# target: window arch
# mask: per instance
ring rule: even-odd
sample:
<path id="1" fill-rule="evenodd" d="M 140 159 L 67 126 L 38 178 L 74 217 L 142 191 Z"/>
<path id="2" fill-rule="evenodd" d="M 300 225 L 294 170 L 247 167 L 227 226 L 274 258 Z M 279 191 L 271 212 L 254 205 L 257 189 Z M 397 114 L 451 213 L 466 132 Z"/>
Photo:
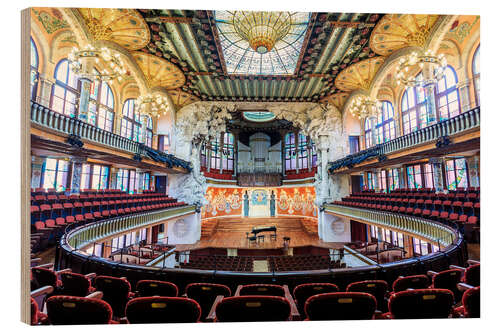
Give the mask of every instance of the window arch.
<path id="1" fill-rule="evenodd" d="M 113 131 L 114 113 L 114 95 L 108 84 L 99 80 L 94 80 L 90 88 L 90 98 L 89 105 L 88 122 L 93 125 L 111 132 Z M 95 73 L 98 74 L 97 70 L 93 69 Z"/>
<path id="2" fill-rule="evenodd" d="M 391 102 L 387 101 L 382 101 L 381 107 L 379 111 L 377 124 L 376 125 L 376 130 L 378 141 L 378 143 L 382 143 L 396 138 L 395 124 L 394 117 L 394 108 Z"/>
<path id="3" fill-rule="evenodd" d="M 460 103 L 458 90 L 457 86 L 458 80 L 455 70 L 451 66 L 447 66 L 444 72 L 444 75 L 442 79 L 438 81 L 436 88 L 436 106 L 439 111 L 439 121 L 445 120 L 460 114 Z"/>
<path id="4" fill-rule="evenodd" d="M 473 56 L 472 67 L 473 81 L 475 94 L 476 106 L 480 106 L 480 46 L 479 44 L 475 51 Z"/>
<path id="5" fill-rule="evenodd" d="M 372 138 L 372 128 L 370 120 L 368 116 L 365 120 L 365 124 L 364 128 L 365 132 L 365 145 L 367 149 L 373 145 Z"/>
<path id="6" fill-rule="evenodd" d="M 31 93 L 30 95 L 32 100 L 36 100 L 37 90 L 39 75 L 39 69 L 38 71 L 39 63 L 39 57 L 37 48 L 32 38 L 30 38 L 30 78 Z"/>
<path id="7" fill-rule="evenodd" d="M 140 140 L 140 132 L 141 126 L 139 113 L 135 111 L 135 105 L 136 99 L 127 99 L 124 104 L 122 108 L 122 114 L 120 135 L 129 139 L 139 142 Z"/>
<path id="8" fill-rule="evenodd" d="M 51 99 L 50 108 L 55 111 L 71 117 L 76 117 L 76 107 L 77 101 L 80 95 L 80 86 L 78 78 L 70 68 L 68 59 L 62 59 L 57 65 L 54 73 L 55 83 L 53 86 Z"/>
<path id="9" fill-rule="evenodd" d="M 428 113 L 426 102 L 427 95 L 424 88 L 419 86 L 414 87 L 408 87 L 405 91 L 402 97 L 401 107 L 403 122 L 403 134 L 407 134 L 427 126 L 427 111 Z M 417 80 L 421 80 L 422 73 L 417 75 Z"/>

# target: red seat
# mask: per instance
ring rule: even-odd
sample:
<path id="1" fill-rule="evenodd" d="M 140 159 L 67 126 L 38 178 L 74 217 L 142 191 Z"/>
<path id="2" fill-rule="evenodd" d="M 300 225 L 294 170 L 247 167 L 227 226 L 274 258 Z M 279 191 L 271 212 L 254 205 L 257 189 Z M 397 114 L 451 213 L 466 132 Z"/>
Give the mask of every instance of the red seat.
<path id="1" fill-rule="evenodd" d="M 377 302 L 377 309 L 385 312 L 387 309 L 387 303 L 386 298 L 388 290 L 388 285 L 386 281 L 382 280 L 364 280 L 366 281 L 354 282 L 348 285 L 346 289 L 347 292 L 362 292 L 370 294 L 376 298 Z"/>
<path id="2" fill-rule="evenodd" d="M 448 318 L 452 311 L 453 299 L 453 293 L 446 289 L 416 289 L 414 290 L 410 290 L 398 292 L 392 295 L 389 299 L 389 312 L 388 317 L 395 319 L 420 319 L 443 318 Z"/>
<path id="3" fill-rule="evenodd" d="M 429 287 L 430 283 L 428 276 L 424 275 L 414 275 L 410 276 L 400 277 L 393 282 L 392 288 L 394 292 L 403 291 L 409 289 L 424 289 Z"/>
<path id="4" fill-rule="evenodd" d="M 268 284 L 251 284 L 249 285 L 244 285 L 241 287 L 239 295 L 241 296 L 254 295 L 258 295 L 279 296 L 285 296 L 285 290 L 282 286 L 278 285 Z"/>
<path id="5" fill-rule="evenodd" d="M 103 300 L 109 303 L 112 308 L 115 315 L 119 317 L 124 316 L 125 311 L 125 307 L 131 295 L 130 294 L 131 289 L 130 284 L 127 280 L 110 276 L 98 276 L 95 280 L 95 287 L 97 291 L 103 291 Z"/>
<path id="6" fill-rule="evenodd" d="M 202 320 L 207 317 L 215 300 L 218 295 L 223 295 L 221 296 L 227 297 L 231 296 L 231 290 L 225 285 L 220 284 L 202 283 L 191 283 L 186 286 L 185 292 L 188 298 L 194 299 L 200 306 L 202 311 Z"/>
<path id="7" fill-rule="evenodd" d="M 361 320 L 372 319 L 377 306 L 377 303 L 375 297 L 367 293 L 359 292 L 335 292 L 331 293 L 319 294 L 308 298 L 305 304 L 305 312 L 308 320 Z"/>
<path id="8" fill-rule="evenodd" d="M 176 285 L 170 282 L 153 280 L 141 280 L 137 282 L 136 289 L 136 296 L 139 297 L 164 296 L 165 297 L 178 297 L 178 289 Z"/>
<path id="9" fill-rule="evenodd" d="M 307 284 L 302 284 L 295 287 L 293 291 L 293 296 L 297 304 L 297 308 L 302 315 L 305 315 L 304 308 L 306 302 L 309 297 L 319 294 L 325 293 L 338 292 L 339 290 L 338 286 L 334 284 L 328 283 L 305 283 Z"/>
<path id="10" fill-rule="evenodd" d="M 160 323 L 193 323 L 199 321 L 201 313 L 201 309 L 197 302 L 189 298 L 175 297 L 161 297 L 140 297 L 132 299 L 128 302 L 125 310 L 127 319 L 131 324 Z"/>
<path id="11" fill-rule="evenodd" d="M 99 299 L 81 297 L 69 296 L 53 296 L 48 299 L 46 304 L 47 308 L 47 313 L 50 324 L 57 325 L 97 324 L 108 324 L 112 322 L 112 317 L 113 313 L 112 309 L 108 303 Z"/>
<path id="12" fill-rule="evenodd" d="M 86 276 L 81 274 L 69 272 L 64 272 L 60 274 L 61 284 L 61 292 L 63 295 L 84 297 L 93 291 L 90 281 Z"/>
<path id="13" fill-rule="evenodd" d="M 216 307 L 216 321 L 223 322 L 241 322 L 264 321 L 283 321 L 290 318 L 291 310 L 290 304 L 286 298 L 278 296 L 237 296 L 224 298 Z"/>

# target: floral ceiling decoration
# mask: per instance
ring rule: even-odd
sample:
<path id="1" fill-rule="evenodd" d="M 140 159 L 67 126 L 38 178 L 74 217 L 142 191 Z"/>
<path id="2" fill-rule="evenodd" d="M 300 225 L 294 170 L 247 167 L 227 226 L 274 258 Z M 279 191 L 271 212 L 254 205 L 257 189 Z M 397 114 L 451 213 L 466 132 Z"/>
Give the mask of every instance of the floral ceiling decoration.
<path id="1" fill-rule="evenodd" d="M 185 77 L 181 70 L 174 64 L 166 60 L 156 56 L 141 52 L 133 52 L 132 54 L 149 83 L 151 87 L 164 87 L 168 89 L 173 89 L 181 87 L 185 82 Z"/>
<path id="2" fill-rule="evenodd" d="M 370 85 L 375 75 L 380 67 L 384 61 L 384 57 L 374 57 L 376 58 L 371 58 L 352 65 L 342 71 L 337 77 L 335 82 L 335 86 L 339 89 L 343 91 L 352 91 L 358 89 L 369 90 Z"/>

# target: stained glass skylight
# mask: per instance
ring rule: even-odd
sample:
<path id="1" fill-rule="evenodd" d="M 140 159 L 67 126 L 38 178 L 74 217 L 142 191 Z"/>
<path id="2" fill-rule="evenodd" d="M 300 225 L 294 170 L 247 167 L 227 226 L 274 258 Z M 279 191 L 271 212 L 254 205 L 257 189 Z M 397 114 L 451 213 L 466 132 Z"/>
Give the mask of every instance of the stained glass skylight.
<path id="1" fill-rule="evenodd" d="M 249 75 L 289 75 L 293 74 L 296 68 L 304 40 L 306 31 L 311 15 L 310 13 L 296 12 L 289 13 L 291 17 L 291 28 L 287 34 L 281 39 L 277 41 L 271 51 L 261 54 L 251 48 L 248 41 L 243 38 L 237 33 L 233 23 L 234 11 L 214 11 L 214 16 L 227 71 L 228 74 Z M 256 12 L 257 15 L 262 12 Z"/>
<path id="2" fill-rule="evenodd" d="M 274 113 L 267 111 L 245 111 L 247 112 L 243 112 L 243 117 L 247 120 L 254 122 L 265 122 L 273 120 L 276 117 Z"/>

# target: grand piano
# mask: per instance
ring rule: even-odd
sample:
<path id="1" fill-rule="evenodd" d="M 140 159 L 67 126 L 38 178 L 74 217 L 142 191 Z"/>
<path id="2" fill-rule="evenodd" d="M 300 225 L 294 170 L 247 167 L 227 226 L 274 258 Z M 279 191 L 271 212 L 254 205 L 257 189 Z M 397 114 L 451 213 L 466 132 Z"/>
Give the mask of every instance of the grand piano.
<path id="1" fill-rule="evenodd" d="M 259 226 L 257 227 L 253 227 L 251 233 L 252 233 L 256 236 L 258 233 L 263 232 L 274 232 L 274 235 L 276 235 L 277 228 L 275 227 L 277 226 Z"/>

